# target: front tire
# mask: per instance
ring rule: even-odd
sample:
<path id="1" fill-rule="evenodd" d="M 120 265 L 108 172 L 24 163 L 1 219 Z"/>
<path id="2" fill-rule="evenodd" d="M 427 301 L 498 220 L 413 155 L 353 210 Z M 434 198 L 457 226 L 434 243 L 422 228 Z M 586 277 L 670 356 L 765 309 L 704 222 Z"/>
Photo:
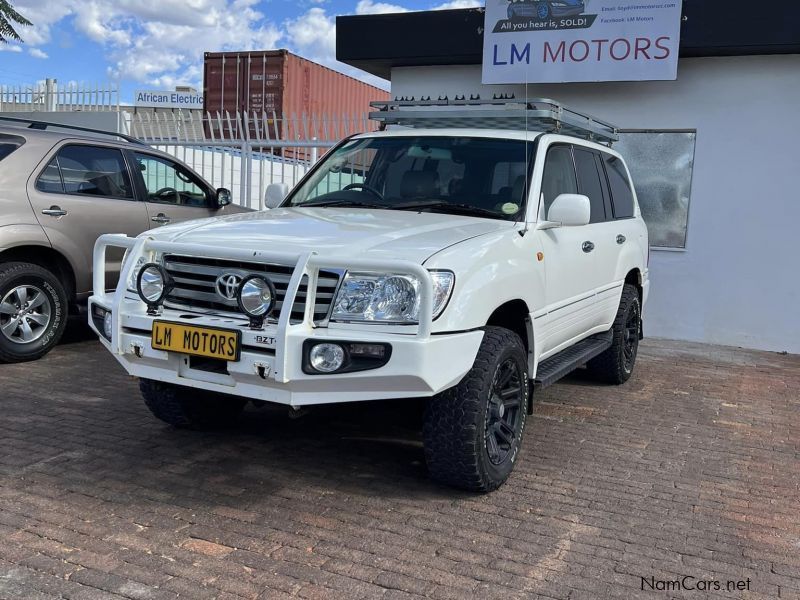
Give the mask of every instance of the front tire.
<path id="1" fill-rule="evenodd" d="M 218 428 L 232 425 L 241 413 L 247 401 L 240 398 L 216 395 L 205 391 L 147 379 L 140 379 L 140 390 L 146 405 L 155 417 L 173 426 L 180 428 L 201 430 Z"/>
<path id="2" fill-rule="evenodd" d="M 599 380 L 607 383 L 619 385 L 626 382 L 632 374 L 638 352 L 638 347 L 641 330 L 641 307 L 637 287 L 625 283 L 619 307 L 612 329 L 613 340 L 611 347 L 601 354 L 587 363 L 588 371 Z"/>
<path id="3" fill-rule="evenodd" d="M 510 330 L 498 327 L 487 327 L 473 367 L 458 385 L 435 396 L 427 404 L 424 417 L 423 434 L 426 461 L 431 477 L 439 482 L 470 491 L 485 492 L 494 490 L 504 483 L 512 471 L 520 449 L 527 415 L 528 392 L 527 354 L 519 336 Z"/>
<path id="4" fill-rule="evenodd" d="M 536 14 L 538 19 L 543 20 L 551 18 L 551 11 L 549 3 L 547 0 L 539 1 L 535 6 Z"/>
<path id="5" fill-rule="evenodd" d="M 10 262 L 0 265 L 0 361 L 9 363 L 35 360 L 45 355 L 58 343 L 66 326 L 68 311 L 67 294 L 60 280 L 48 270 L 32 263 Z"/>

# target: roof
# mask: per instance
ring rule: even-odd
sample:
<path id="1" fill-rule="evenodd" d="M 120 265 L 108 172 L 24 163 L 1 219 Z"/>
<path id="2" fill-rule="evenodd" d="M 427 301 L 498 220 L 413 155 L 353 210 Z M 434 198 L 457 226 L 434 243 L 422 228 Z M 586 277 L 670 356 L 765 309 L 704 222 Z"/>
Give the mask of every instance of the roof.
<path id="1" fill-rule="evenodd" d="M 147 144 L 130 142 L 123 139 L 113 132 L 102 132 L 98 130 L 97 134 L 86 133 L 70 126 L 54 123 L 48 123 L 48 129 L 33 128 L 19 123 L 7 123 L 0 120 L 0 134 L 6 134 L 23 137 L 27 140 L 49 140 L 55 143 L 63 139 L 110 143 L 122 147 L 126 147 L 140 150 L 147 147 Z"/>
<path id="2" fill-rule="evenodd" d="M 344 16 L 337 17 L 337 60 L 389 80 L 393 66 L 472 65 L 482 63 L 484 16 L 483 8 L 402 13 Z M 692 1 L 684 0 L 680 47 L 680 57 L 759 55 L 764 54 L 800 54 L 800 2 L 788 1 L 759 4 L 749 0 L 710 0 Z"/>

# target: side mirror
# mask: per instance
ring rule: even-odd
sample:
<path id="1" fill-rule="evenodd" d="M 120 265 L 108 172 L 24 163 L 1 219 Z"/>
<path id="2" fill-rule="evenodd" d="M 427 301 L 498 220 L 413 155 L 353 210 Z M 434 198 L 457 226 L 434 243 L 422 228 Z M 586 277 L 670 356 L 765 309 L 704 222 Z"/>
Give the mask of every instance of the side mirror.
<path id="1" fill-rule="evenodd" d="M 226 188 L 220 188 L 216 190 L 216 202 L 218 209 L 228 205 L 232 203 L 232 194 L 230 190 Z"/>
<path id="2" fill-rule="evenodd" d="M 549 222 L 560 223 L 561 226 L 581 226 L 586 225 L 590 222 L 591 212 L 590 201 L 587 196 L 579 194 L 560 194 L 553 202 L 549 210 L 547 217 Z"/>
<path id="3" fill-rule="evenodd" d="M 289 190 L 289 186 L 285 183 L 274 183 L 267 186 L 265 194 L 265 204 L 266 208 L 271 209 L 278 207 L 281 204 L 288 194 Z"/>

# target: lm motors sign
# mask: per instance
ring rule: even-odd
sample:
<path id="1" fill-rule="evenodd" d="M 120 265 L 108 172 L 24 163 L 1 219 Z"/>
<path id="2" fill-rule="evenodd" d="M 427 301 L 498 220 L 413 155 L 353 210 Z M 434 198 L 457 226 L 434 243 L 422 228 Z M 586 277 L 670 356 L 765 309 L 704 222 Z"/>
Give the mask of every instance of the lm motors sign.
<path id="1" fill-rule="evenodd" d="M 196 109 L 203 109 L 203 95 L 196 92 L 158 91 L 148 91 L 140 90 L 135 92 L 135 105 L 142 107 L 173 108 Z"/>
<path id="2" fill-rule="evenodd" d="M 482 82 L 488 84 L 513 83 L 543 83 L 654 80 L 674 80 L 677 76 L 677 70 L 681 12 L 681 1 L 641 0 L 486 0 Z"/>

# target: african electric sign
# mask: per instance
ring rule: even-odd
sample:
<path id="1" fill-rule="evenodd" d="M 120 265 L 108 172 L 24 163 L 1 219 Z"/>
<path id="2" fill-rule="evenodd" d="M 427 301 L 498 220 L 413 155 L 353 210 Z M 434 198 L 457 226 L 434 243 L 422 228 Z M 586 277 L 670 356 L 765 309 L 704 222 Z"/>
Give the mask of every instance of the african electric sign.
<path id="1" fill-rule="evenodd" d="M 653 80 L 676 80 L 681 16 L 681 2 L 636 2 L 621 0 L 486 0 L 482 83 L 542 83 Z"/>

